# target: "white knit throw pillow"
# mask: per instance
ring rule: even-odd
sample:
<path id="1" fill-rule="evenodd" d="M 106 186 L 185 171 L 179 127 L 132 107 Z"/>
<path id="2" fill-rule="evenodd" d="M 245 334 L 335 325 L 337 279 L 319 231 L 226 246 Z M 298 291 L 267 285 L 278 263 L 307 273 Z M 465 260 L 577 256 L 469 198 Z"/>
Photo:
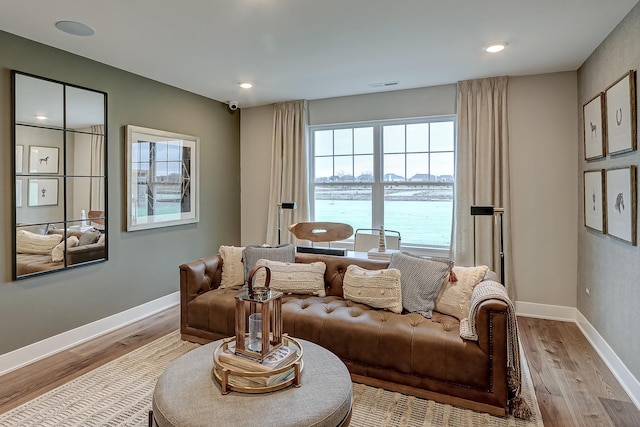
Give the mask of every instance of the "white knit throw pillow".
<path id="1" fill-rule="evenodd" d="M 270 289 L 285 293 L 298 294 L 307 294 L 322 297 L 326 296 L 324 276 L 326 268 L 325 262 L 299 263 L 294 263 L 273 261 L 261 259 L 256 262 L 256 267 L 264 265 L 271 270 L 271 274 Z M 260 286 L 264 283 L 265 277 L 265 272 L 263 268 L 256 272 L 254 279 L 254 285 Z"/>
<path id="2" fill-rule="evenodd" d="M 435 311 L 452 316 L 460 320 L 468 317 L 471 296 L 475 287 L 483 280 L 489 269 L 488 266 L 469 267 L 453 266 L 453 272 L 458 280 L 456 282 L 446 281 L 435 301 Z"/>
<path id="3" fill-rule="evenodd" d="M 345 299 L 365 304 L 375 308 L 379 308 L 386 309 L 395 313 L 401 313 L 403 309 L 402 303 L 401 276 L 399 269 L 367 270 L 355 265 L 349 265 L 343 279 L 343 295 Z"/>
<path id="4" fill-rule="evenodd" d="M 49 255 L 55 246 L 61 242 L 63 238 L 62 234 L 41 235 L 24 230 L 18 230 L 16 233 L 16 252 L 20 253 Z"/>
<path id="5" fill-rule="evenodd" d="M 220 288 L 226 288 L 243 285 L 244 281 L 244 267 L 242 261 L 242 254 L 244 247 L 226 246 L 223 245 L 218 249 L 223 261 Z"/>
<path id="6" fill-rule="evenodd" d="M 65 242 L 63 241 L 53 248 L 51 252 L 52 262 L 60 262 L 64 260 L 65 248 Z M 66 242 L 67 248 L 69 248 L 77 246 L 79 241 L 78 237 L 74 236 L 68 237 Z"/>

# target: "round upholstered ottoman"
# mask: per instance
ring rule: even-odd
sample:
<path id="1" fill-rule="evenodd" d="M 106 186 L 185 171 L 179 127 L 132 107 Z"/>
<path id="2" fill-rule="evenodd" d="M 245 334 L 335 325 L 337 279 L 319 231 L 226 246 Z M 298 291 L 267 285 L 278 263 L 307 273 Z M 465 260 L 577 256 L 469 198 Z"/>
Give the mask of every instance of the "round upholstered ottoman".
<path id="1" fill-rule="evenodd" d="M 289 387 L 275 392 L 260 394 L 250 394 L 234 392 L 222 396 L 219 383 L 212 378 L 213 352 L 222 341 L 216 341 L 193 350 L 170 364 L 157 382 L 153 396 L 153 424 L 160 427 L 177 426 L 285 426 L 347 426 L 350 420 L 352 403 L 352 384 L 348 370 L 339 358 L 327 350 L 311 342 L 299 340 L 304 350 L 304 366 L 301 379 L 302 384 L 300 388 Z"/>

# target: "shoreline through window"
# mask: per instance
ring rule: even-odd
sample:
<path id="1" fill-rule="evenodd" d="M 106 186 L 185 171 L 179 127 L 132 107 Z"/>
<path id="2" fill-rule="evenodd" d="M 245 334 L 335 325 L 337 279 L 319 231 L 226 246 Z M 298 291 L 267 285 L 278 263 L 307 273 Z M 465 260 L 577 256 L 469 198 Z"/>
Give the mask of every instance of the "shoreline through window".
<path id="1" fill-rule="evenodd" d="M 400 231 L 404 246 L 430 247 L 448 249 L 450 244 L 453 215 L 455 147 L 455 116 L 439 116 L 426 118 L 376 121 L 310 127 L 310 173 L 311 217 L 313 221 L 327 221 L 348 223 L 354 228 L 377 228 L 382 224 L 386 229 Z"/>

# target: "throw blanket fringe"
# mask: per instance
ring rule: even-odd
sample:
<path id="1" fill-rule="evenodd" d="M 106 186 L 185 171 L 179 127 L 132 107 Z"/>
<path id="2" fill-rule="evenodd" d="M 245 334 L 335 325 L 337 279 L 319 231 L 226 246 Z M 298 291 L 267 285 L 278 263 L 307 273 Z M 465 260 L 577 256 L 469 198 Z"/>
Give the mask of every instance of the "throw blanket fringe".
<path id="1" fill-rule="evenodd" d="M 482 282 L 475 287 L 470 302 L 469 317 L 460 321 L 460 337 L 466 340 L 477 341 L 478 337 L 475 323 L 478 311 L 482 302 L 492 299 L 496 299 L 505 302 L 508 306 L 507 329 L 507 352 L 509 399 L 509 413 L 515 417 L 527 420 L 531 418 L 532 413 L 526 401 L 520 396 L 521 390 L 521 365 L 519 345 L 519 340 L 515 308 L 503 285 L 491 280 Z"/>

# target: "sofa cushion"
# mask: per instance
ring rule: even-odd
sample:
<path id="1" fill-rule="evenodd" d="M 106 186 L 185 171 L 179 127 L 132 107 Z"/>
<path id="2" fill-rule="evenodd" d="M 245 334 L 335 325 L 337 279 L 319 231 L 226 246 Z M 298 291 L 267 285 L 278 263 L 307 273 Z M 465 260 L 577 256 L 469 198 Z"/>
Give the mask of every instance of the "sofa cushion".
<path id="1" fill-rule="evenodd" d="M 19 253 L 49 255 L 55 246 L 61 242 L 63 237 L 61 234 L 45 235 L 38 234 L 23 230 L 18 230 L 16 233 L 16 251 Z"/>
<path id="2" fill-rule="evenodd" d="M 427 318 L 431 318 L 432 312 L 434 305 L 434 301 L 450 272 L 453 264 L 450 260 L 442 258 L 425 258 L 403 252 L 393 254 L 388 268 L 397 268 L 401 274 L 401 283 L 403 307 L 409 312 L 416 312 Z"/>
<path id="3" fill-rule="evenodd" d="M 401 313 L 403 308 L 402 303 L 401 276 L 400 271 L 396 269 L 368 270 L 355 265 L 350 265 L 347 269 L 343 281 L 343 286 L 344 298 L 353 301 L 362 303 L 374 308 L 378 308 L 387 309 L 395 313 Z"/>
<path id="4" fill-rule="evenodd" d="M 267 266 L 271 271 L 270 289 L 285 293 L 314 295 L 322 297 L 326 296 L 324 277 L 326 266 L 323 262 L 315 262 L 306 264 L 300 263 L 289 263 L 259 259 L 255 266 Z M 266 273 L 262 269 L 255 273 L 254 283 L 264 283 Z"/>
<path id="5" fill-rule="evenodd" d="M 275 247 L 252 245 L 246 246 L 243 252 L 244 274 L 244 281 L 248 279 L 250 271 L 255 267 L 258 260 L 263 259 L 284 262 L 294 262 L 295 258 L 295 247 L 290 244 L 286 244 Z"/>
<path id="6" fill-rule="evenodd" d="M 228 288 L 242 285 L 244 282 L 244 270 L 242 261 L 243 251 L 244 247 L 227 246 L 223 245 L 218 249 L 223 261 L 220 288 Z"/>
<path id="7" fill-rule="evenodd" d="M 65 242 L 62 241 L 52 249 L 51 253 L 51 257 L 53 262 L 59 262 L 63 261 L 64 257 L 65 247 Z M 74 236 L 69 236 L 66 241 L 67 248 L 69 248 L 77 246 L 79 241 L 78 237 Z"/>
<path id="8" fill-rule="evenodd" d="M 96 243 L 102 234 L 101 232 L 95 229 L 93 229 L 82 233 L 79 238 L 78 246 L 82 246 L 95 243 Z"/>
<path id="9" fill-rule="evenodd" d="M 457 278 L 457 282 L 446 281 L 435 301 L 435 310 L 441 313 L 449 315 L 461 320 L 468 317 L 471 296 L 474 288 L 481 282 L 489 270 L 488 266 L 467 267 L 453 266 L 453 272 Z"/>

